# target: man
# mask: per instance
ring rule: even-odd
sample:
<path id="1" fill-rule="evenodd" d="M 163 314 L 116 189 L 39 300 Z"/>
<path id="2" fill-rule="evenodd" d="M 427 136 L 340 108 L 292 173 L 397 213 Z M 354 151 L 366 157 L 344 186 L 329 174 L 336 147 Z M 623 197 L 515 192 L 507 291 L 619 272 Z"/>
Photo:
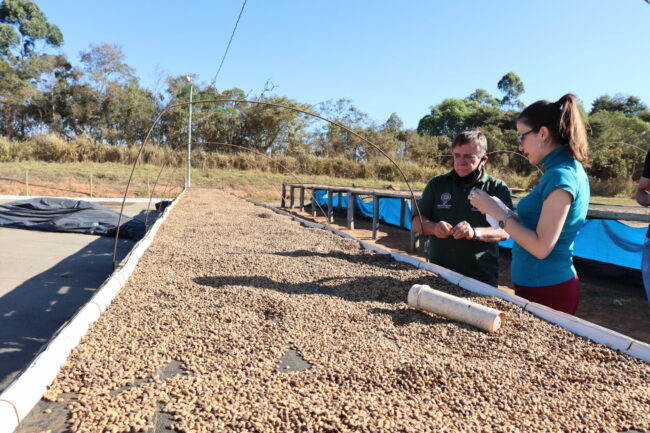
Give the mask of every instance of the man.
<path id="1" fill-rule="evenodd" d="M 643 172 L 639 180 L 636 195 L 636 199 L 639 204 L 643 206 L 650 206 L 650 150 L 646 156 Z M 646 295 L 650 303 L 650 226 L 649 228 L 644 243 L 643 249 L 642 268 L 641 268 Z"/>
<path id="2" fill-rule="evenodd" d="M 468 195 L 472 188 L 479 188 L 498 198 L 511 209 L 513 208 L 510 191 L 504 182 L 487 174 L 485 167 L 487 160 L 487 140 L 484 134 L 478 130 L 469 130 L 461 133 L 453 140 L 452 147 L 454 166 L 451 172 L 432 178 L 427 185 L 419 202 L 422 222 L 414 208 L 412 226 L 418 233 L 431 236 L 428 261 L 497 287 L 498 271 L 498 242 L 510 238 L 504 230 L 491 228 L 485 217 L 469 203 Z"/>

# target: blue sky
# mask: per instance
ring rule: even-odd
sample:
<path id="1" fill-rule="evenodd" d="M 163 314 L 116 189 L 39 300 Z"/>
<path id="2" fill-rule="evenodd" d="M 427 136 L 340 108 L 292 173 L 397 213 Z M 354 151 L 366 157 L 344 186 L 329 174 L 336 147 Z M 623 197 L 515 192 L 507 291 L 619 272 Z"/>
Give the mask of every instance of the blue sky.
<path id="1" fill-rule="evenodd" d="M 220 89 L 238 87 L 255 95 L 269 79 L 276 87 L 274 93 L 305 103 L 315 104 L 331 99 L 346 98 L 377 122 L 383 122 L 395 111 L 403 120 L 406 127 L 416 127 L 420 118 L 446 97 L 462 98 L 481 87 L 500 97 L 496 82 L 510 70 L 519 75 L 527 89 L 521 100 L 527 104 L 539 99 L 557 99 L 566 92 L 576 93 L 589 109 L 594 99 L 603 94 L 631 94 L 650 104 L 650 5 L 642 0 L 495 0 L 436 1 L 330 0 L 321 2 L 298 0 L 248 0 L 228 55 L 215 85 Z M 155 89 L 165 75 L 195 74 L 202 83 L 211 82 L 217 70 L 243 0 L 201 0 L 180 2 L 144 0 L 35 0 L 49 19 L 62 30 L 65 42 L 61 50 L 77 65 L 80 53 L 91 44 L 111 43 L 121 46 L 144 87 Z"/>

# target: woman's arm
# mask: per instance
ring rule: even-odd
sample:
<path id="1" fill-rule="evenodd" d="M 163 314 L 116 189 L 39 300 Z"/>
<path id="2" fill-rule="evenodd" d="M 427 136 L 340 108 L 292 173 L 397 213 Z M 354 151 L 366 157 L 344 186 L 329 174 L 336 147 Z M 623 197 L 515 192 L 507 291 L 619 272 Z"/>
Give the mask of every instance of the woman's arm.
<path id="1" fill-rule="evenodd" d="M 567 217 L 573 198 L 569 192 L 561 189 L 556 189 L 549 194 L 543 203 L 540 217 L 535 231 L 528 229 L 512 218 L 507 221 L 504 228 L 517 243 L 534 256 L 539 259 L 544 259 L 549 255 L 555 246 L 558 240 Z"/>
<path id="2" fill-rule="evenodd" d="M 527 228 L 513 218 L 507 219 L 504 229 L 518 244 L 538 259 L 543 259 L 547 257 L 556 245 L 568 214 L 573 198 L 569 192 L 561 189 L 556 189 L 547 196 L 543 203 L 540 217 L 535 231 Z M 472 204 L 483 213 L 487 213 L 497 220 L 503 220 L 507 214 L 490 196 L 482 191 L 477 191 L 469 195 Z"/>

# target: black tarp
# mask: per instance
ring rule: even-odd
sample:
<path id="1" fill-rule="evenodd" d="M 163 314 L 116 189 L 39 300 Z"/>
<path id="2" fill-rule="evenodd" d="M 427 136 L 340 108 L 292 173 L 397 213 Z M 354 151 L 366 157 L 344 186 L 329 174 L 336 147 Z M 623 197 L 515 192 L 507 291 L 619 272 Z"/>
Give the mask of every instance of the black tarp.
<path id="1" fill-rule="evenodd" d="M 46 231 L 79 233 L 106 236 L 115 236 L 119 213 L 96 203 L 79 200 L 45 197 L 10 202 L 5 204 L 0 204 L 0 226 L 4 227 Z M 138 240 L 142 238 L 146 231 L 144 223 L 138 220 L 122 215 L 120 222 L 120 238 Z"/>

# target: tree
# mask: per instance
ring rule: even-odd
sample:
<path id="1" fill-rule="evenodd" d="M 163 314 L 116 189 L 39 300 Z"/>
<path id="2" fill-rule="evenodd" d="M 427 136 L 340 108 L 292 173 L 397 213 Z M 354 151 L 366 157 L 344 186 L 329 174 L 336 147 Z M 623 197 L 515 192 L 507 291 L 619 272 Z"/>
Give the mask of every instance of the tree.
<path id="1" fill-rule="evenodd" d="M 610 111 L 602 110 L 590 116 L 591 135 L 590 140 L 590 173 L 597 178 L 608 180 L 633 175 L 642 162 L 646 152 L 650 149 L 650 126 L 637 117 L 631 117 L 620 111 Z"/>
<path id="2" fill-rule="evenodd" d="M 366 144 L 349 132 L 335 125 L 327 123 L 323 125 L 317 133 L 317 137 L 314 141 L 315 151 L 318 155 L 334 157 L 345 157 L 355 161 L 362 161 L 366 160 L 367 154 Z M 367 115 L 354 106 L 350 100 L 342 98 L 336 101 L 330 100 L 320 104 L 317 107 L 320 114 L 327 119 L 335 121 L 362 135 L 365 128 L 371 124 Z"/>
<path id="3" fill-rule="evenodd" d="M 445 157 L 450 159 L 451 151 L 451 140 L 445 136 L 438 136 L 434 137 L 427 134 L 421 134 L 412 130 L 407 133 L 405 148 L 405 155 L 409 161 L 416 163 L 424 167 L 433 167 L 444 166 Z"/>
<path id="4" fill-rule="evenodd" d="M 72 113 L 71 109 L 74 103 L 73 89 L 78 82 L 81 72 L 74 68 L 64 55 L 43 55 L 39 59 L 40 80 L 37 84 L 38 93 L 33 99 L 28 109 L 32 118 L 39 123 L 39 127 L 47 132 L 51 132 L 63 136 L 70 136 L 75 134 L 74 130 L 69 127 L 71 120 Z"/>
<path id="5" fill-rule="evenodd" d="M 418 133 L 427 133 L 433 136 L 445 136 L 452 138 L 467 127 L 466 120 L 472 111 L 476 109 L 480 106 L 478 102 L 466 99 L 459 99 L 449 98 L 444 100 L 441 104 L 432 107 L 430 114 L 423 117 L 419 122 L 417 129 Z"/>
<path id="6" fill-rule="evenodd" d="M 0 107 L 2 132 L 11 139 L 18 128 L 19 135 L 24 136 L 29 127 L 31 121 L 28 117 L 28 106 L 33 99 L 37 97 L 38 91 L 36 87 L 43 69 L 40 60 L 45 54 L 38 54 L 37 46 L 41 45 L 45 48 L 60 46 L 63 42 L 63 38 L 59 28 L 48 22 L 45 16 L 34 2 L 30 0 L 4 0 L 0 5 Z"/>
<path id="7" fill-rule="evenodd" d="M 384 125 L 385 128 L 387 129 L 395 132 L 395 134 L 399 133 L 402 130 L 403 126 L 403 122 L 399 115 L 396 113 L 392 113 L 386 121 Z"/>
<path id="8" fill-rule="evenodd" d="M 45 16 L 34 2 L 30 0 L 4 0 L 0 6 L 0 51 L 5 55 L 18 52 L 19 57 L 24 58 L 31 57 L 38 43 L 42 43 L 47 46 L 57 47 L 62 45 L 63 41 L 62 33 L 58 27 L 48 22 Z"/>
<path id="9" fill-rule="evenodd" d="M 488 92 L 484 89 L 476 89 L 473 93 L 468 96 L 467 99 L 473 101 L 478 102 L 482 107 L 486 107 L 497 108 L 499 105 L 499 101 L 495 98 Z"/>
<path id="10" fill-rule="evenodd" d="M 524 85 L 519 76 L 513 72 L 509 72 L 502 77 L 498 83 L 497 86 L 500 91 L 504 93 L 504 97 L 500 100 L 500 105 L 505 108 L 511 108 L 520 109 L 524 107 L 523 103 L 518 99 L 521 94 L 525 92 Z"/>
<path id="11" fill-rule="evenodd" d="M 89 50 L 81 53 L 81 60 L 85 74 L 85 81 L 92 90 L 92 98 L 86 101 L 87 107 L 91 109 L 92 115 L 86 118 L 91 123 L 85 127 L 97 141 L 113 144 L 132 145 L 142 138 L 148 127 L 157 108 L 152 92 L 140 88 L 133 69 L 125 63 L 125 55 L 120 46 L 108 44 L 90 45 Z"/>
<path id="12" fill-rule="evenodd" d="M 591 115 L 601 111 L 621 112 L 628 116 L 642 116 L 648 112 L 648 108 L 638 97 L 632 96 L 626 96 L 618 94 L 613 97 L 606 95 L 601 96 L 593 102 L 592 106 Z"/>

